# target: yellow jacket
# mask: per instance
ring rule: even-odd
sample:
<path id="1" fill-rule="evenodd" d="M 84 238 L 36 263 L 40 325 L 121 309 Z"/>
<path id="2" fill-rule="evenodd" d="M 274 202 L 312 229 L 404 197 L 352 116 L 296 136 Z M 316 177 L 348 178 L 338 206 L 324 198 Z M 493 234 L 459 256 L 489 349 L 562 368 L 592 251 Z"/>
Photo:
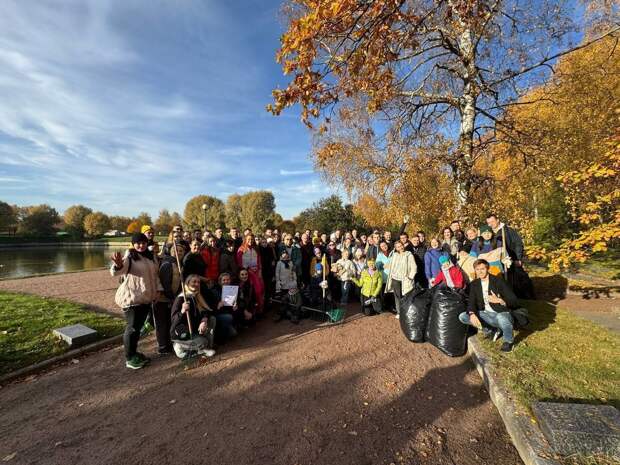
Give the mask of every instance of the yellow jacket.
<path id="1" fill-rule="evenodd" d="M 353 282 L 359 287 L 361 287 L 361 292 L 363 296 L 368 297 L 377 297 L 381 293 L 383 282 L 382 275 L 380 271 L 376 270 L 372 276 L 369 273 L 367 269 L 363 270 L 359 279 L 353 277 Z"/>

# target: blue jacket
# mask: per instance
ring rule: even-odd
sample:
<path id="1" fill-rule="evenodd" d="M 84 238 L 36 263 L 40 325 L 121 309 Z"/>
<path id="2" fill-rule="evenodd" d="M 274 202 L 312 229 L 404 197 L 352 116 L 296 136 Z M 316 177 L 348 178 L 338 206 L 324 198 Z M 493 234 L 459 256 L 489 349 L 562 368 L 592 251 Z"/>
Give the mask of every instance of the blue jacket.
<path id="1" fill-rule="evenodd" d="M 436 277 L 441 269 L 439 262 L 439 256 L 444 255 L 449 256 L 446 252 L 441 249 L 435 249 L 429 248 L 424 256 L 424 267 L 426 276 L 429 280 Z"/>

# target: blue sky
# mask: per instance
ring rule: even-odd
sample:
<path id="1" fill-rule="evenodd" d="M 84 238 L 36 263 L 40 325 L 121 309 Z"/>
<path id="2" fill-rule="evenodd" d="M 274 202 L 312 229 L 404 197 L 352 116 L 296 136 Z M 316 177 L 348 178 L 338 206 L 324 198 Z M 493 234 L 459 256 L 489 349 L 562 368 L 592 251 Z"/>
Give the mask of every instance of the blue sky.
<path id="1" fill-rule="evenodd" d="M 190 1 L 139 0 L 45 1 L 30 2 L 4 0 L 0 27 L 0 201 L 22 205 L 48 203 L 60 211 L 77 202 L 110 214 L 136 215 L 141 210 L 155 215 L 162 207 L 181 212 L 187 200 L 197 194 L 215 195 L 223 200 L 232 193 L 266 188 L 274 193 L 278 212 L 288 219 L 331 191 L 312 170 L 309 135 L 294 109 L 277 118 L 264 111 L 275 86 L 286 82 L 274 59 L 283 27 L 279 16 L 280 0 Z"/>

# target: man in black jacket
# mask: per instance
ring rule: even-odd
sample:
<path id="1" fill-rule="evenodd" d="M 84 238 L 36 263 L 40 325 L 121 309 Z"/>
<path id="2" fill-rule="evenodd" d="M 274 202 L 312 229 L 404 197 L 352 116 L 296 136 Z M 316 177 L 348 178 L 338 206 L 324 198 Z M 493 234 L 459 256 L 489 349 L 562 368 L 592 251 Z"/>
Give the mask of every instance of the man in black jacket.
<path id="1" fill-rule="evenodd" d="M 468 311 L 460 314 L 459 318 L 462 323 L 471 325 L 483 330 L 486 337 L 490 336 L 498 329 L 502 332 L 503 342 L 501 350 L 505 352 L 511 351 L 514 343 L 513 334 L 513 328 L 514 320 L 510 310 L 518 306 L 517 298 L 506 282 L 500 278 L 489 274 L 489 264 L 486 260 L 480 259 L 473 263 L 477 278 L 470 284 Z"/>
<path id="2" fill-rule="evenodd" d="M 425 270 L 424 256 L 427 249 L 425 245 L 421 244 L 418 236 L 414 235 L 408 243 L 409 247 L 405 246 L 405 250 L 409 250 L 413 255 L 416 263 L 417 269 L 415 278 L 415 282 L 419 284 L 423 288 L 428 288 L 428 281 L 426 277 Z"/>

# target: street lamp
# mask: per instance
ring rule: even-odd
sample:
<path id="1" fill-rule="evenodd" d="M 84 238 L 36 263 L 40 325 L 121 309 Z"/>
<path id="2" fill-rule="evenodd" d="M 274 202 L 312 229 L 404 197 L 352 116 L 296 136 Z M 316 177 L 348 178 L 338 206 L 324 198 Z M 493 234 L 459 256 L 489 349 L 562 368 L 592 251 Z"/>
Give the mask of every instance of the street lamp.
<path id="1" fill-rule="evenodd" d="M 206 224 L 207 220 L 206 217 L 207 203 L 203 204 L 201 208 L 202 208 L 203 212 L 203 228 L 206 232 Z"/>

